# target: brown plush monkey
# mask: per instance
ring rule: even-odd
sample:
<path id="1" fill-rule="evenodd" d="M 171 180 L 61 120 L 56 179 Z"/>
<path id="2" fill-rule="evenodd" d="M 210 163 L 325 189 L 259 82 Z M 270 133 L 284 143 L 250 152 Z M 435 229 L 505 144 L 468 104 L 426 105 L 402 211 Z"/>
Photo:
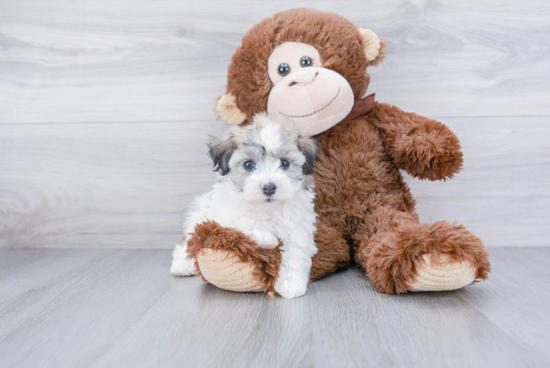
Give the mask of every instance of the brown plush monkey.
<path id="1" fill-rule="evenodd" d="M 316 241 L 319 250 L 313 261 L 310 277 L 311 282 L 349 265 L 352 256 L 379 292 L 398 295 L 410 291 L 430 291 L 458 289 L 478 279 L 486 279 L 490 268 L 487 253 L 480 239 L 461 225 L 440 221 L 433 224 L 420 223 L 415 211 L 415 202 L 400 173 L 400 169 L 419 179 L 444 180 L 452 178 L 461 168 L 463 162 L 461 149 L 457 136 L 441 123 L 412 113 L 407 113 L 392 105 L 361 100 L 367 89 L 370 78 L 366 68 L 382 61 L 384 45 L 372 31 L 357 27 L 340 15 L 309 9 L 296 9 L 278 13 L 254 26 L 244 37 L 229 66 L 227 93 L 220 98 L 217 109 L 221 118 L 230 124 L 246 124 L 255 113 L 266 112 L 275 120 L 287 119 L 307 133 L 316 136 L 321 148 L 316 160 L 313 173 L 316 185 L 316 210 L 318 214 Z M 237 291 L 265 291 L 272 294 L 280 263 L 282 247 L 270 250 L 257 247 L 251 239 L 234 229 L 224 228 L 212 221 L 198 226 L 188 245 L 188 252 L 195 258 L 198 271 L 205 279 L 221 288 Z"/>

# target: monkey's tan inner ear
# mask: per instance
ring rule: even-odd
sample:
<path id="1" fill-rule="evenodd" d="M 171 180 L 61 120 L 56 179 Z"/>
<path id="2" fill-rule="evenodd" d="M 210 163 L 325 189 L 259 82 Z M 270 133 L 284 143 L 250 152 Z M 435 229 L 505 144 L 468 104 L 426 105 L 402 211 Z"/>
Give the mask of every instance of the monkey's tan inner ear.
<path id="1" fill-rule="evenodd" d="M 236 104 L 236 98 L 230 92 L 221 96 L 216 107 L 216 110 L 222 120 L 229 124 L 235 125 L 239 125 L 243 123 L 247 118 L 246 114 L 239 110 Z"/>
<path id="2" fill-rule="evenodd" d="M 368 29 L 363 28 L 359 28 L 359 31 L 363 38 L 365 49 L 365 53 L 368 61 L 371 62 L 380 54 L 381 45 L 381 41 L 377 35 L 372 31 Z"/>

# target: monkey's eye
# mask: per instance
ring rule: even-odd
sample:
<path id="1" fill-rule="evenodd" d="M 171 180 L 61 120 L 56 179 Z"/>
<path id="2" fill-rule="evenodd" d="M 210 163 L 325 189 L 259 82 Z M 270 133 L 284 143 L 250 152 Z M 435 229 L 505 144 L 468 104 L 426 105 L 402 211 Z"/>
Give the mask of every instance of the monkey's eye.
<path id="1" fill-rule="evenodd" d="M 281 159 L 281 168 L 284 170 L 288 169 L 290 165 L 289 161 L 285 160 L 286 159 Z"/>
<path id="2" fill-rule="evenodd" d="M 308 56 L 304 56 L 301 58 L 301 62 L 300 62 L 302 67 L 307 67 L 312 65 L 312 61 L 310 57 Z"/>
<path id="3" fill-rule="evenodd" d="M 279 65 L 278 69 L 278 73 L 282 76 L 286 76 L 290 71 L 290 67 L 288 64 L 284 63 L 283 63 Z"/>
<path id="4" fill-rule="evenodd" d="M 254 170 L 255 166 L 254 162 L 252 161 L 246 161 L 243 165 L 243 166 L 246 171 L 250 171 Z"/>

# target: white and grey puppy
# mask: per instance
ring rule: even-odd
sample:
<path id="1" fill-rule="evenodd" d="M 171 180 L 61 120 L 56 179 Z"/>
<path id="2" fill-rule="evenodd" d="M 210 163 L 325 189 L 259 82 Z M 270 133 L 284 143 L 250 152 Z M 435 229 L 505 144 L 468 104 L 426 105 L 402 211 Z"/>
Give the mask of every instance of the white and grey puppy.
<path id="1" fill-rule="evenodd" d="M 317 251 L 314 239 L 316 216 L 314 209 L 313 179 L 310 175 L 318 148 L 315 140 L 301 136 L 296 132 L 270 120 L 264 114 L 254 116 L 253 124 L 240 128 L 235 127 L 227 134 L 209 144 L 210 155 L 219 174 L 212 190 L 197 197 L 189 207 L 184 227 L 184 241 L 174 249 L 171 273 L 180 276 L 190 276 L 195 274 L 194 260 L 188 259 L 186 242 L 196 225 L 206 220 L 213 220 L 223 226 L 235 228 L 250 236 L 260 246 L 274 249 L 282 240 L 282 261 L 275 289 L 281 296 L 288 299 L 300 296 L 306 292 L 313 257 Z"/>

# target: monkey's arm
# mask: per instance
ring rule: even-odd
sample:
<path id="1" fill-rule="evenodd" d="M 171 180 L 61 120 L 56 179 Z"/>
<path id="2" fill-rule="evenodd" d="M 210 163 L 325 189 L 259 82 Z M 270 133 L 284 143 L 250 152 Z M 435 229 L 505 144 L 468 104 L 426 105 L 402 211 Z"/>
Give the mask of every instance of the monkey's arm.
<path id="1" fill-rule="evenodd" d="M 427 179 L 433 181 L 450 179 L 461 169 L 463 162 L 463 156 L 458 138 L 449 128 L 440 122 L 412 113 L 407 113 L 396 107 L 388 104 L 377 103 L 375 108 L 369 116 L 369 120 L 378 128 L 383 137 L 385 148 L 399 168 L 405 171 L 412 176 L 421 179 Z"/>

